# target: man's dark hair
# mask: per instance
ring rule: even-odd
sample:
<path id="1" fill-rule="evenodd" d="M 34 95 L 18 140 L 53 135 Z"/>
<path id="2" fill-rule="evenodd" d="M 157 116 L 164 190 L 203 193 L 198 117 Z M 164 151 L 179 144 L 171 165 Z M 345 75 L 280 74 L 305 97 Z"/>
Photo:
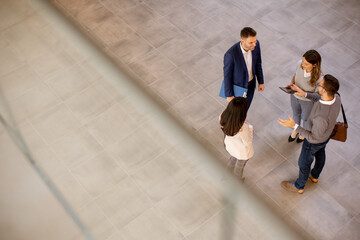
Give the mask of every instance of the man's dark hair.
<path id="1" fill-rule="evenodd" d="M 326 74 L 324 77 L 324 88 L 327 92 L 329 96 L 334 96 L 337 92 L 339 89 L 339 81 L 333 76 L 329 74 Z"/>
<path id="2" fill-rule="evenodd" d="M 240 37 L 244 39 L 250 37 L 248 36 L 255 37 L 256 35 L 256 31 L 250 27 L 246 27 L 242 29 L 240 33 Z"/>

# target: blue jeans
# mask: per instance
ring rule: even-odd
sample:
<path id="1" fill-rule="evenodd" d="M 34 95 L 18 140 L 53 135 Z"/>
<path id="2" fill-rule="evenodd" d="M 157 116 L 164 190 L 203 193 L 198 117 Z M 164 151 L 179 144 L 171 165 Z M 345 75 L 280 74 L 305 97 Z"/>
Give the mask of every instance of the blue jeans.
<path id="1" fill-rule="evenodd" d="M 315 163 L 314 167 L 311 171 L 312 176 L 317 179 L 319 176 L 325 164 L 326 157 L 325 152 L 325 147 L 329 140 L 323 143 L 315 144 L 309 143 L 306 138 L 303 143 L 302 148 L 298 162 L 299 168 L 299 176 L 295 183 L 295 187 L 298 189 L 304 189 L 306 183 L 310 173 L 310 169 L 315 156 Z"/>

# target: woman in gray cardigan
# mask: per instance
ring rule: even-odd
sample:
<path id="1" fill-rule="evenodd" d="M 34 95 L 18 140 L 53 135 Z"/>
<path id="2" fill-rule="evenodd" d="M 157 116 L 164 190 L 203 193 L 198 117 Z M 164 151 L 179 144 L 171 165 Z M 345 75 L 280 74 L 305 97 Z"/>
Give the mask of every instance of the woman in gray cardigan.
<path id="1" fill-rule="evenodd" d="M 286 87 L 290 87 L 293 83 L 306 92 L 313 93 L 316 91 L 318 83 L 322 80 L 323 75 L 321 71 L 321 57 L 319 53 L 315 50 L 309 50 L 303 55 L 301 63 L 298 64 L 295 74 L 291 80 L 291 84 Z M 302 119 L 302 127 L 306 128 L 306 122 L 313 106 L 313 102 L 306 98 L 291 94 L 290 97 L 291 105 L 293 113 L 293 118 L 296 124 L 300 125 Z M 292 142 L 297 138 L 297 143 L 301 143 L 304 139 L 304 137 L 300 135 L 294 130 L 289 137 L 287 141 Z"/>

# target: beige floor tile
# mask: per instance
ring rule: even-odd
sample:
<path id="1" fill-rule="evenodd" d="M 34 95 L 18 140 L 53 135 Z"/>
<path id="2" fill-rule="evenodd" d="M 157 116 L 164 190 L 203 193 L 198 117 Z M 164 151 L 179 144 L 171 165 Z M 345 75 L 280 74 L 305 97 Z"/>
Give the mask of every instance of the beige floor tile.
<path id="1" fill-rule="evenodd" d="M 298 169 L 292 165 L 287 161 L 285 161 L 271 172 L 264 177 L 259 181 L 257 182 L 257 186 L 280 206 L 285 213 L 294 208 L 296 208 L 297 204 L 304 199 L 308 192 L 307 185 L 305 191 L 302 195 L 284 190 L 280 185 L 282 181 L 296 181 L 298 174 Z"/>
<path id="2" fill-rule="evenodd" d="M 271 123 L 275 123 L 278 124 L 276 121 L 283 112 L 281 111 L 279 107 L 273 104 L 265 98 L 260 93 L 255 90 L 254 97 L 251 104 L 249 112 L 247 115 L 247 119 L 254 127 L 255 131 L 261 131 Z"/>
<path id="3" fill-rule="evenodd" d="M 84 161 L 88 160 L 96 155 L 103 150 L 103 148 L 85 128 L 80 128 L 61 138 L 57 141 L 52 144 L 52 147 L 61 161 L 67 168 L 72 169 L 76 167 Z"/>
<path id="4" fill-rule="evenodd" d="M 353 22 L 347 19 L 347 17 L 340 15 L 337 11 L 330 8 L 325 11 L 318 13 L 311 18 L 308 22 L 324 33 L 330 37 L 334 38 L 339 36 L 350 27 L 353 25 Z"/>
<path id="5" fill-rule="evenodd" d="M 1 210 L 0 221 L 5 223 L 0 226 L 1 234 L 1 238 L 8 239 L 52 239 L 56 240 L 67 239 L 75 239 L 80 233 L 80 231 L 63 207 L 49 190 L 44 182 L 34 170 L 28 161 L 7 135 L 2 134 L 0 137 L 0 185 L 1 203 L 0 208 Z M 21 218 L 18 217 L 21 212 Z"/>
<path id="6" fill-rule="evenodd" d="M 146 39 L 150 44 L 156 48 L 164 44 L 175 37 L 182 32 L 182 31 L 175 26 L 171 23 L 164 17 L 157 19 L 156 18 L 139 25 L 137 28 L 137 32 Z"/>
<path id="7" fill-rule="evenodd" d="M 196 229 L 202 224 L 215 214 L 220 210 L 220 205 L 213 199 L 194 181 L 190 181 L 180 190 L 176 193 L 166 198 L 156 205 L 156 207 L 163 211 L 167 218 L 179 229 L 182 234 L 187 235 Z"/>
<path id="8" fill-rule="evenodd" d="M 6 98 L 6 99 L 11 100 L 18 97 L 23 94 L 28 90 L 36 85 L 40 83 L 41 80 L 38 77 L 26 64 L 15 71 L 10 73 L 9 74 L 2 77 L 1 78 L 0 82 L 2 90 Z"/>
<path id="9" fill-rule="evenodd" d="M 133 131 L 135 126 L 132 122 L 130 117 L 124 111 L 119 104 L 117 104 L 108 109 L 95 119 L 94 119 L 85 125 L 88 130 L 103 147 L 106 147 L 127 136 Z"/>
<path id="10" fill-rule="evenodd" d="M 151 134 L 146 127 L 141 127 L 136 130 L 129 136 L 125 138 L 113 145 L 108 148 L 108 152 L 126 171 L 131 173 L 141 168 L 145 164 L 167 150 L 170 146 L 166 142 L 162 141 L 157 137 Z"/>
<path id="11" fill-rule="evenodd" d="M 360 153 L 358 156 L 351 161 L 350 162 L 356 169 L 360 170 Z"/>
<path id="12" fill-rule="evenodd" d="M 5 29 L 5 28 L 17 23 L 24 19 L 33 12 L 33 10 L 26 2 L 22 1 L 12 1 L 6 0 L 8 1 L 3 0 L 1 4 L 0 16 L 0 30 Z M 13 9 L 10 12 L 9 9 Z"/>
<path id="13" fill-rule="evenodd" d="M 59 97 L 55 95 L 55 94 L 45 83 L 41 83 L 29 89 L 22 95 L 11 101 L 9 104 L 17 121 L 22 123 L 26 119 L 30 120 L 39 114 L 46 111 L 60 102 Z"/>
<path id="14" fill-rule="evenodd" d="M 337 40 L 333 40 L 320 47 L 318 50 L 324 60 L 323 59 L 323 64 L 325 64 L 331 72 L 333 74 L 338 74 L 344 71 L 356 62 L 357 62 L 360 57 L 360 55 L 351 49 L 346 46 L 342 46 L 342 54 L 337 56 L 338 55 L 334 55 L 335 49 L 333 48 L 341 47 L 339 46 L 343 44 Z"/>
<path id="15" fill-rule="evenodd" d="M 357 44 L 352 41 L 352 39 L 355 39 L 359 37 L 360 32 L 360 28 L 359 24 L 353 24 L 353 25 L 337 38 L 337 40 L 340 40 L 346 43 L 346 45 L 353 49 L 354 50 L 358 53 L 360 53 L 360 44 Z"/>
<path id="16" fill-rule="evenodd" d="M 218 59 L 213 57 L 204 51 L 203 51 L 198 54 L 194 55 L 189 61 L 181 66 L 181 69 L 193 80 L 199 84 L 203 87 L 205 87 L 212 83 L 220 80 L 218 79 L 222 79 L 222 64 L 221 66 L 222 61 Z M 202 71 L 205 67 L 208 71 Z"/>
<path id="17" fill-rule="evenodd" d="M 223 107 L 223 109 L 225 109 L 228 103 L 226 99 L 219 97 L 219 95 L 221 87 L 222 81 L 216 81 L 206 87 L 205 89 L 210 95 L 214 97 L 216 101 L 220 103 Z"/>
<path id="18" fill-rule="evenodd" d="M 359 230 L 360 226 L 360 222 L 354 218 L 349 222 L 338 232 L 335 235 L 332 239 L 334 240 L 338 239 L 342 239 L 355 240 L 360 238 L 360 232 Z"/>
<path id="19" fill-rule="evenodd" d="M 107 18 L 111 16 L 112 14 L 109 10 L 104 7 L 101 3 L 97 1 L 93 1 L 93 3 L 89 5 L 85 8 L 80 10 L 79 12 L 75 14 L 75 17 L 80 24 L 84 27 L 90 30 L 94 30 L 98 25 Z"/>
<path id="20" fill-rule="evenodd" d="M 168 221 L 161 212 L 151 207 L 150 209 L 141 214 L 141 215 L 127 225 L 121 230 L 122 236 L 126 239 L 132 240 L 141 239 L 145 236 L 149 239 L 170 239 L 179 240 L 183 239 L 183 235 L 171 224 Z"/>
<path id="21" fill-rule="evenodd" d="M 80 209 L 81 208 L 85 205 L 91 202 L 91 197 L 85 190 L 81 185 L 70 172 L 68 172 L 65 174 L 60 178 L 56 180 L 55 185 L 65 199 L 70 205 L 74 210 Z"/>
<path id="22" fill-rule="evenodd" d="M 113 100 L 112 96 L 108 94 L 104 87 L 100 84 L 95 83 L 95 84 L 90 86 L 80 93 L 67 100 L 66 103 L 67 105 L 74 114 L 77 119 L 83 124 L 88 122 L 96 117 L 107 109 L 113 104 Z"/>
<path id="23" fill-rule="evenodd" d="M 279 89 L 279 87 L 283 87 L 290 83 L 292 77 L 291 76 L 281 72 L 278 68 L 274 67 L 266 74 L 266 83 L 265 87 L 266 89 L 262 94 L 266 99 L 278 107 L 283 111 L 287 111 L 291 108 L 290 99 L 290 95 L 283 92 Z M 272 89 L 269 91 L 265 91 L 269 89 Z"/>
<path id="24" fill-rule="evenodd" d="M 184 31 L 187 31 L 199 24 L 206 19 L 206 16 L 204 15 L 199 11 L 195 8 L 189 4 L 186 4 L 178 8 L 174 9 L 166 16 L 167 19 L 176 26 Z"/>
<path id="25" fill-rule="evenodd" d="M 143 1 L 139 0 L 120 0 L 116 1 L 110 0 L 102 0 L 101 3 L 111 11 L 115 13 L 121 15 L 122 12 L 139 4 Z"/>
<path id="26" fill-rule="evenodd" d="M 224 134 L 220 127 L 219 118 L 220 115 L 215 117 L 211 120 L 210 120 L 208 124 L 203 127 L 198 131 L 200 135 L 206 142 L 211 143 L 213 147 L 214 146 L 219 150 L 221 150 L 225 148 L 224 143 Z"/>
<path id="27" fill-rule="evenodd" d="M 295 46 L 291 43 L 285 38 L 281 38 L 276 42 L 272 45 L 261 52 L 262 56 L 263 68 L 265 68 L 267 63 L 272 62 L 276 62 L 275 66 L 280 68 L 283 72 L 291 76 L 293 76 L 297 63 L 306 50 L 302 50 Z"/>
<path id="28" fill-rule="evenodd" d="M 121 14 L 121 18 L 125 20 L 132 28 L 136 30 L 140 30 L 142 25 L 147 24 L 153 19 L 156 17 L 156 13 L 150 8 L 144 4 L 139 4 L 127 10 Z"/>
<path id="29" fill-rule="evenodd" d="M 167 77 L 169 79 L 169 75 L 176 67 L 172 62 L 167 59 L 164 55 L 157 51 L 151 51 L 150 53 L 137 59 L 134 63 L 130 64 L 129 66 L 132 71 L 139 76 L 139 78 L 143 83 L 147 85 L 152 83 L 158 79 Z"/>
<path id="30" fill-rule="evenodd" d="M 200 12 L 207 16 L 211 16 L 214 15 L 221 10 L 224 6 L 219 2 L 215 0 L 211 0 L 204 2 L 200 0 L 192 0 L 194 1 L 190 1 L 190 4 Z"/>
<path id="31" fill-rule="evenodd" d="M 351 215 L 355 216 L 360 213 L 360 208 L 358 203 L 360 198 L 360 186 L 357 184 L 360 180 L 360 174 L 357 170 L 352 168 L 351 165 L 346 164 L 346 166 L 341 169 L 336 169 L 337 174 L 329 179 L 322 185 L 322 189 L 323 189 L 348 211 Z"/>
<path id="32" fill-rule="evenodd" d="M 215 15 L 211 17 L 213 21 L 221 26 L 232 34 L 236 34 L 234 35 L 238 37 L 241 30 L 244 26 L 250 26 L 255 19 L 251 16 L 244 12 L 239 8 L 235 7 L 237 6 L 230 5 L 225 7 Z M 232 24 L 235 23 L 237 24 Z"/>
<path id="33" fill-rule="evenodd" d="M 200 86 L 186 75 L 185 75 L 183 71 L 177 69 L 166 76 L 160 77 L 160 79 L 152 84 L 151 87 L 157 93 L 164 98 L 167 103 L 171 106 L 182 100 L 191 94 L 201 89 Z"/>
<path id="34" fill-rule="evenodd" d="M 256 182 L 261 179 L 282 163 L 283 163 L 285 159 L 269 145 L 256 135 L 254 135 L 253 144 L 255 153 L 253 157 L 249 159 L 244 170 L 244 175 L 248 183 L 252 183 Z"/>
<path id="35" fill-rule="evenodd" d="M 43 55 L 38 56 L 29 61 L 28 62 L 28 63 L 33 70 L 39 75 L 41 79 L 45 80 L 49 79 L 65 69 L 70 67 L 74 65 L 75 61 L 72 59 L 70 55 L 60 49 L 61 50 L 57 50 L 50 52 L 50 51 Z"/>
<path id="36" fill-rule="evenodd" d="M 180 7 L 186 3 L 186 1 L 169 1 L 171 2 L 164 0 L 152 0 L 150 1 L 146 1 L 146 5 L 147 5 L 157 13 L 158 15 L 163 16 L 169 14 L 170 10 L 171 12 L 172 10 Z"/>
<path id="37" fill-rule="evenodd" d="M 48 148 L 43 148 L 45 149 L 34 152 L 30 151 L 32 156 L 34 160 L 39 166 L 50 178 L 53 182 L 55 182 L 63 176 L 69 173 L 67 169 L 62 163 L 60 160 L 52 150 Z"/>
<path id="38" fill-rule="evenodd" d="M 27 19 L 19 24 L 18 24 L 13 27 L 6 29 L 3 33 L 2 37 L 6 39 L 21 55 L 23 59 L 31 59 L 35 57 L 46 53 L 49 49 L 49 44 L 45 44 L 48 36 L 39 34 L 43 31 L 44 25 L 44 20 L 37 16 L 39 15 L 35 15 Z"/>
<path id="39" fill-rule="evenodd" d="M 246 235 L 247 235 L 249 239 L 269 239 L 264 231 L 265 231 L 264 226 L 261 226 L 251 214 L 247 211 L 240 210 L 242 206 L 246 206 L 245 203 L 241 202 L 241 198 L 240 200 L 239 198 L 237 207 L 232 207 L 232 205 L 229 205 L 223 210 L 241 231 Z"/>
<path id="40" fill-rule="evenodd" d="M 123 235 L 123 233 L 119 231 L 116 231 L 111 237 L 106 240 L 125 240 L 122 235 Z"/>
<path id="41" fill-rule="evenodd" d="M 302 200 L 290 213 L 293 217 L 301 226 L 318 239 L 329 239 L 347 223 L 351 220 L 352 216 L 337 202 L 326 193 L 323 191 L 317 191 Z M 320 222 L 323 224 L 312 224 L 315 222 Z M 311 217 L 311 221 L 307 220 Z"/>
<path id="42" fill-rule="evenodd" d="M 283 215 L 283 219 L 289 226 L 289 227 L 293 228 L 294 232 L 295 230 L 301 238 L 302 239 L 315 240 L 316 238 L 312 232 L 307 229 L 305 229 L 297 222 L 288 214 L 284 216 Z"/>
<path id="43" fill-rule="evenodd" d="M 305 20 L 300 17 L 299 17 L 292 12 L 286 8 L 282 9 L 277 9 L 264 16 L 259 19 L 259 21 L 268 27 L 282 34 L 286 33 L 292 30 L 292 26 L 296 25 L 297 26 L 304 22 Z"/>
<path id="44" fill-rule="evenodd" d="M 186 238 L 189 240 L 213 240 L 230 239 L 228 240 L 235 239 L 250 239 L 248 235 L 243 231 L 236 226 L 231 220 L 227 220 L 226 212 L 222 211 L 217 214 L 199 228 L 192 233 Z"/>
<path id="45" fill-rule="evenodd" d="M 116 233 L 116 229 L 113 225 L 99 208 L 95 202 L 90 202 L 90 203 L 86 205 L 77 211 L 77 213 L 79 217 L 84 224 L 89 230 L 97 240 L 105 240 L 109 238 L 111 236 Z"/>
<path id="46" fill-rule="evenodd" d="M 221 187 L 225 187 L 230 178 L 232 177 L 230 171 L 228 174 L 220 175 L 219 175 L 215 173 L 208 167 L 204 167 L 202 170 L 194 179 L 206 192 L 220 204 L 224 207 L 228 204 L 228 193 L 224 191 L 225 190 Z"/>
<path id="47" fill-rule="evenodd" d="M 91 196 L 96 197 L 108 189 L 113 187 L 128 176 L 120 167 L 116 162 L 116 161 L 103 152 L 104 153 L 99 154 L 93 158 L 86 161 L 81 164 L 77 167 L 72 170 L 72 172 L 74 175 L 84 187 Z"/>
<path id="48" fill-rule="evenodd" d="M 186 172 L 190 175 L 194 177 L 198 176 L 206 167 L 205 165 L 204 167 L 203 161 L 195 156 L 190 155 L 188 151 L 185 147 L 180 144 L 179 144 L 175 146 L 177 147 L 173 147 L 169 150 L 168 154 L 172 156 L 174 156 L 175 160 L 181 167 L 185 169 Z"/>
<path id="49" fill-rule="evenodd" d="M 139 171 L 135 172 L 132 176 L 137 185 L 141 187 L 147 194 L 150 198 L 155 203 L 168 196 L 176 192 L 190 179 L 190 175 L 175 161 L 175 157 L 167 152 L 166 152 L 143 166 Z"/>
<path id="50" fill-rule="evenodd" d="M 181 101 L 174 105 L 174 109 L 180 113 L 182 113 L 182 117 L 184 121 L 188 123 L 188 125 L 197 130 L 204 126 L 206 124 L 212 119 L 214 115 L 219 115 L 222 111 L 222 106 L 215 100 L 209 97 L 209 96 L 203 89 L 201 91 L 190 96 Z M 208 106 L 205 108 L 202 106 Z"/>
<path id="51" fill-rule="evenodd" d="M 142 214 L 142 213 L 151 208 L 151 202 L 144 193 L 142 193 L 131 179 L 132 178 L 127 178 L 119 183 L 120 184 L 104 193 L 103 195 L 96 199 L 96 202 L 106 215 L 117 228 L 120 229 L 122 228 Z"/>
<path id="52" fill-rule="evenodd" d="M 231 34 L 233 35 L 222 37 L 224 38 L 215 45 L 207 50 L 208 51 L 210 55 L 219 59 L 223 60 L 224 55 L 228 49 L 236 43 L 240 41 L 240 37 L 238 33 L 235 37 L 235 34 Z M 221 67 L 223 67 L 223 63 L 222 62 Z"/>
<path id="53" fill-rule="evenodd" d="M 136 58 L 144 55 L 150 52 L 153 48 L 142 38 L 137 34 L 128 34 L 125 38 L 119 41 L 114 45 L 110 47 L 110 49 L 121 61 L 125 63 L 129 63 L 133 62 Z"/>
<path id="54" fill-rule="evenodd" d="M 300 25 L 295 29 L 290 30 L 286 35 L 285 33 L 285 38 L 287 39 L 300 49 L 304 51 L 304 52 L 310 49 L 317 49 L 333 39 L 332 38 L 318 30 L 319 29 L 312 26 L 312 25 L 306 22 Z M 304 32 L 308 32 L 309 34 L 308 35 L 302 34 L 300 34 Z"/>
<path id="55" fill-rule="evenodd" d="M 130 26 L 117 16 L 111 15 L 111 16 L 103 20 L 93 31 L 94 34 L 103 42 L 108 45 L 111 45 L 116 43 L 120 40 L 124 39 L 128 34 L 133 33 L 133 30 L 129 27 Z"/>
<path id="56" fill-rule="evenodd" d="M 57 0 L 63 7 L 73 15 L 75 15 L 79 13 L 81 11 L 89 7 L 94 5 L 96 2 L 97 1 L 89 0 L 81 0 L 74 2 L 70 0 Z"/>
<path id="57" fill-rule="evenodd" d="M 52 108 L 45 112 L 35 119 L 34 118 L 31 122 L 34 127 L 38 132 L 48 143 L 52 143 L 64 136 L 70 134 L 80 128 L 80 124 L 65 105 L 61 104 Z"/>
<path id="58" fill-rule="evenodd" d="M 201 50 L 200 46 L 189 37 L 185 34 L 181 34 L 176 36 L 171 40 L 159 47 L 158 49 L 161 53 L 167 57 L 174 63 L 178 66 L 180 66 L 183 64 L 188 62 L 193 56 L 201 51 Z"/>
<path id="59" fill-rule="evenodd" d="M 6 75 L 7 74 L 19 68 L 24 66 L 25 62 L 20 53 L 15 50 L 12 46 L 5 46 L 1 48 L 0 49 L 1 53 L 0 58 L 0 62 L 3 64 L 0 64 L 0 76 Z"/>
<path id="60" fill-rule="evenodd" d="M 75 65 L 69 68 L 64 69 L 51 77 L 51 78 L 46 79 L 46 82 L 56 93 L 59 96 L 64 100 L 65 100 L 78 93 L 88 87 L 93 80 L 94 82 L 94 77 L 91 75 L 83 68 L 79 65 L 75 64 Z"/>
<path id="61" fill-rule="evenodd" d="M 224 39 L 224 35 L 226 37 L 230 35 L 225 29 L 210 19 L 207 19 L 194 27 L 194 28 L 189 31 L 191 35 L 191 36 L 195 37 L 193 38 L 198 41 L 204 49 L 208 49 L 216 45 L 216 44 Z"/>

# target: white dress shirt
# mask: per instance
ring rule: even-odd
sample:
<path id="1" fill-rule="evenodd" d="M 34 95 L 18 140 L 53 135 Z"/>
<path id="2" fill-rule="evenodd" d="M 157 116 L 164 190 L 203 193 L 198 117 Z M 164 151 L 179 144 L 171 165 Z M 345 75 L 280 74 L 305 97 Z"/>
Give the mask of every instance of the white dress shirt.
<path id="1" fill-rule="evenodd" d="M 248 81 L 251 81 L 254 77 L 252 71 L 252 55 L 251 50 L 245 51 L 241 45 L 241 42 L 240 44 L 241 50 L 243 54 L 246 64 L 248 72 L 249 77 Z"/>

